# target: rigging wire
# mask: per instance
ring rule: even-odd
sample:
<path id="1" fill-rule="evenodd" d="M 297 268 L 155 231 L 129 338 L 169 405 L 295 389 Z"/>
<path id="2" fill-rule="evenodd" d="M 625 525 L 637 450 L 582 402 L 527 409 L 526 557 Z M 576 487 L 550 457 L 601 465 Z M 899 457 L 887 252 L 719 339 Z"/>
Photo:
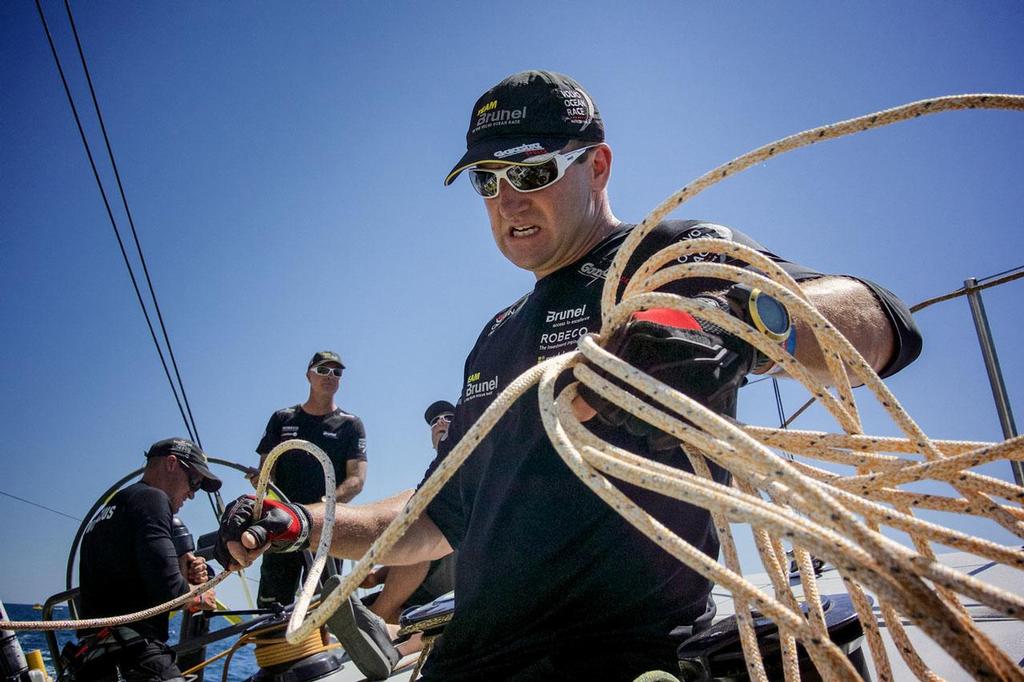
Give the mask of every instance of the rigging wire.
<path id="1" fill-rule="evenodd" d="M 194 441 L 202 448 L 198 429 L 195 422 L 180 373 L 151 278 L 127 199 L 100 108 L 72 12 L 68 0 L 63 0 L 66 12 L 74 37 L 81 63 L 107 151 L 136 248 L 137 255 L 140 261 L 166 347 L 172 364 L 191 427 L 190 434 L 194 434 Z"/>
<path id="2" fill-rule="evenodd" d="M 0 490 L 0 495 L 6 496 L 30 505 L 46 510 L 73 520 L 81 522 L 81 519 L 60 511 L 32 501 Z"/>
<path id="3" fill-rule="evenodd" d="M 910 308 L 911 313 L 915 313 L 934 304 L 962 296 L 966 295 L 973 291 L 979 291 L 1006 283 L 1024 277 L 1024 265 L 978 280 L 978 285 L 969 288 L 963 287 L 947 294 L 926 300 Z M 998 277 L 993 281 L 988 281 Z M 1000 275 L 1008 275 L 1003 277 Z"/>
<path id="4" fill-rule="evenodd" d="M 94 178 L 101 195 L 102 200 L 119 246 L 121 254 L 127 269 L 138 301 L 173 395 L 189 436 L 198 442 L 198 437 L 193 430 L 178 394 L 177 388 L 172 377 L 139 288 L 138 282 L 131 264 L 108 198 L 102 182 L 76 106 L 49 27 L 39 0 L 34 0 L 69 104 L 92 170 Z"/>

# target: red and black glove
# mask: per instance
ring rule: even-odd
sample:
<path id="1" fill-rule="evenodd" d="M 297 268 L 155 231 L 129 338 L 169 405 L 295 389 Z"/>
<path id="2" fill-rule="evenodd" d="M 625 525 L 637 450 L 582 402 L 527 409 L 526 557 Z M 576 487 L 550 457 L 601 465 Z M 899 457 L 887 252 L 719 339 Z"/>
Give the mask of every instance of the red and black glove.
<path id="1" fill-rule="evenodd" d="M 611 338 L 606 349 L 631 365 L 717 412 L 725 412 L 754 362 L 754 348 L 712 325 L 700 322 L 691 315 L 671 309 L 653 309 L 634 314 L 628 323 Z M 679 440 L 598 395 L 582 384 L 578 392 L 596 411 L 599 419 L 612 426 L 623 428 L 634 435 L 646 438 L 652 450 L 661 450 L 679 446 Z M 595 370 L 637 396 L 638 391 L 623 384 L 599 369 Z M 708 304 L 719 306 L 718 300 L 707 298 Z"/>
<path id="2" fill-rule="evenodd" d="M 286 503 L 269 499 L 264 500 L 261 516 L 257 521 L 252 520 L 256 497 L 249 495 L 238 498 L 228 506 L 222 516 L 217 540 L 214 551 L 214 558 L 226 568 L 233 562 L 226 544 L 231 541 L 241 542 L 242 534 L 248 532 L 257 540 L 257 547 L 270 542 L 268 551 L 276 553 L 300 551 L 308 548 L 312 516 L 302 505 Z"/>

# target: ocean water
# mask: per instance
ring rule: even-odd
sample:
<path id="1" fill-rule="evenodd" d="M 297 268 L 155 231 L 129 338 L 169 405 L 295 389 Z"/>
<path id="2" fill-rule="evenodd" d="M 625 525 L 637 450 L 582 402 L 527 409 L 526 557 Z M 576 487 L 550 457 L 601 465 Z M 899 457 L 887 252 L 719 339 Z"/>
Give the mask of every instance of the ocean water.
<path id="1" fill-rule="evenodd" d="M 235 652 L 230 661 L 227 679 L 231 682 L 242 682 L 257 672 L 258 668 L 256 664 L 252 646 L 245 646 Z M 18 638 L 24 651 L 40 650 L 51 677 L 54 677 L 54 667 L 44 633 L 36 631 L 24 631 L 18 633 Z M 32 605 L 24 604 L 4 604 L 11 621 L 41 620 L 41 611 L 34 609 Z M 204 679 L 207 682 L 220 682 L 226 659 L 222 658 L 206 667 Z M 229 648 L 237 639 L 237 635 L 217 642 L 207 647 L 206 658 L 208 659 Z M 170 637 L 169 642 L 172 646 L 178 641 L 180 616 L 176 616 L 170 620 Z M 63 647 L 64 643 L 75 638 L 72 631 L 59 631 L 57 635 L 59 646 Z M 218 617 L 211 621 L 210 630 L 215 631 L 230 624 L 223 618 Z M 53 615 L 53 619 L 67 619 L 67 610 L 59 607 Z"/>

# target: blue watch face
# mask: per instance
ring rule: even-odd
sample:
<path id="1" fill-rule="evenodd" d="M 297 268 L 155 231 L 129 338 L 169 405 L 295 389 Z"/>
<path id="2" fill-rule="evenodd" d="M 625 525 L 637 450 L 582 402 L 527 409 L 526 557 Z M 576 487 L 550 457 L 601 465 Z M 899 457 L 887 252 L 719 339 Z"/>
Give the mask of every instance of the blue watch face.
<path id="1" fill-rule="evenodd" d="M 775 334 L 783 335 L 787 333 L 790 327 L 790 320 L 787 309 L 778 301 L 772 297 L 762 294 L 756 298 L 755 305 L 759 316 L 763 324 L 768 331 Z"/>

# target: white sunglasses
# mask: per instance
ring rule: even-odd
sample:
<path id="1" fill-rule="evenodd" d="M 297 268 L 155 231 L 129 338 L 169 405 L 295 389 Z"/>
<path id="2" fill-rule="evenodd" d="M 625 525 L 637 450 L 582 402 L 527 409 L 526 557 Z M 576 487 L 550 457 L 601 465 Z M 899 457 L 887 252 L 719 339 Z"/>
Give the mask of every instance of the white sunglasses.
<path id="1" fill-rule="evenodd" d="M 500 181 L 503 177 L 515 190 L 526 193 L 540 190 L 552 185 L 562 178 L 569 166 L 589 150 L 600 145 L 592 145 L 567 152 L 556 152 L 554 156 L 539 163 L 510 165 L 499 169 L 488 169 L 476 167 L 468 169 L 471 183 L 476 191 L 485 198 L 494 198 L 499 195 Z"/>

